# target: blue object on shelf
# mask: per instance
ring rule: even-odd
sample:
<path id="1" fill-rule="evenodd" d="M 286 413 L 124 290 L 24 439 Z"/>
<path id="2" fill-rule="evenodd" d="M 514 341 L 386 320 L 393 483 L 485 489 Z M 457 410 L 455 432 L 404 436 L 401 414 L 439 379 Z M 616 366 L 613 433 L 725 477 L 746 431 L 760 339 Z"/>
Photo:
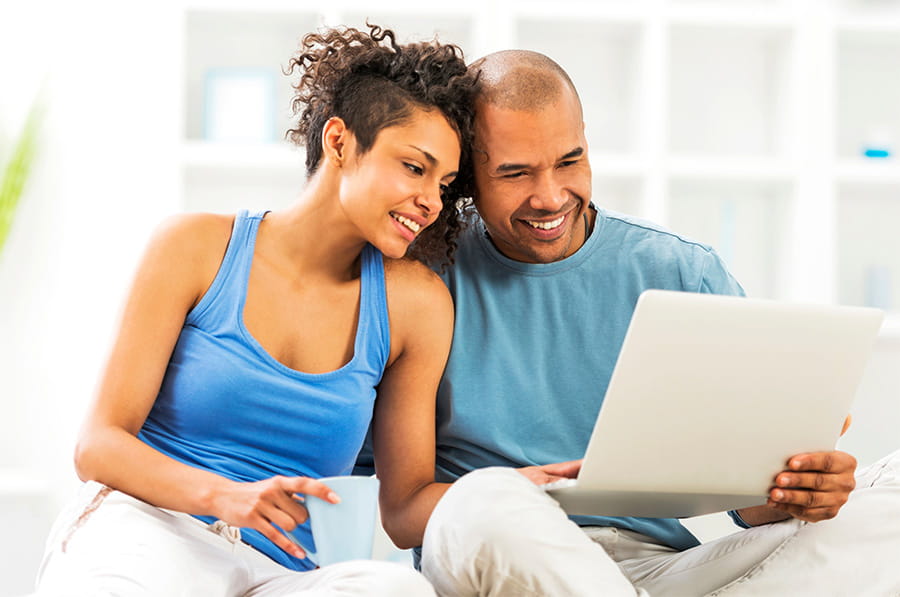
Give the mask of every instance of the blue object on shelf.
<path id="1" fill-rule="evenodd" d="M 870 158 L 886 158 L 890 157 L 891 153 L 888 149 L 878 148 L 866 148 L 863 153 L 865 157 Z"/>

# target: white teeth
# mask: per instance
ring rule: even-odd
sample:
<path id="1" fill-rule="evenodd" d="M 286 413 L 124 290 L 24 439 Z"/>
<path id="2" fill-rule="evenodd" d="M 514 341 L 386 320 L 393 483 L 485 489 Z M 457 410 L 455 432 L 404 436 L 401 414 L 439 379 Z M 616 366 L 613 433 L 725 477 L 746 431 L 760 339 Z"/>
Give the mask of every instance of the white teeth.
<path id="1" fill-rule="evenodd" d="M 546 222 L 527 221 L 532 227 L 545 230 L 549 230 L 557 227 L 562 224 L 566 216 L 562 216 L 554 220 Z"/>
<path id="2" fill-rule="evenodd" d="M 396 220 L 401 223 L 415 233 L 418 233 L 421 227 L 418 223 L 403 216 L 392 214 L 392 217 Z"/>

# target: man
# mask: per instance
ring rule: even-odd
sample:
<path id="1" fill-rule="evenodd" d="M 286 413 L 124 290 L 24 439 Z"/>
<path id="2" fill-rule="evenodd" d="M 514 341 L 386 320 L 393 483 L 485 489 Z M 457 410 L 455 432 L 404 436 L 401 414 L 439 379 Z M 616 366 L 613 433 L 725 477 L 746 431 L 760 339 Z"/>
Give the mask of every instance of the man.
<path id="1" fill-rule="evenodd" d="M 776 478 L 767 505 L 731 513 L 737 524 L 748 529 L 702 546 L 676 519 L 569 517 L 536 484 L 576 475 L 617 356 L 637 298 L 647 287 L 737 295 L 744 292 L 712 249 L 644 222 L 608 213 L 591 205 L 591 174 L 580 101 L 567 73 L 544 55 L 508 50 L 477 61 L 483 87 L 477 105 L 474 151 L 477 217 L 461 237 L 456 263 L 444 277 L 457 306 L 454 343 L 438 396 L 437 481 L 455 482 L 439 501 L 425 531 L 421 569 L 441 595 L 792 595 L 891 595 L 900 593 L 900 575 L 887 563 L 900 557 L 900 457 L 896 454 L 854 477 L 855 458 L 841 451 L 796 455 Z"/>

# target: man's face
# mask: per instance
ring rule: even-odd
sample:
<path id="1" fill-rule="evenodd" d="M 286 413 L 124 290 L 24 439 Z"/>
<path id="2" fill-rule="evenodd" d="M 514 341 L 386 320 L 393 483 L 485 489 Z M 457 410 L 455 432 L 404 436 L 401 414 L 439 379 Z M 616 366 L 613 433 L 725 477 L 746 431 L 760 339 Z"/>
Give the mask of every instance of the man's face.
<path id="1" fill-rule="evenodd" d="M 474 147 L 475 203 L 496 248 L 511 259 L 531 263 L 548 263 L 560 260 L 574 253 L 583 244 L 586 234 L 584 218 L 591 196 L 591 173 L 581 111 L 574 94 L 566 90 L 558 100 L 537 111 L 510 110 L 479 102 L 476 119 Z"/>

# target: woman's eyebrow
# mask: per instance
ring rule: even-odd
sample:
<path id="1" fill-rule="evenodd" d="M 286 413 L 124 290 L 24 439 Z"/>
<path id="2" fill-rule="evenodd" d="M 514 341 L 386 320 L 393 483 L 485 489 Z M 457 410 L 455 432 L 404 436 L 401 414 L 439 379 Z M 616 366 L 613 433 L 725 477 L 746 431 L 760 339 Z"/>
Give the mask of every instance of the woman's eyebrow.
<path id="1" fill-rule="evenodd" d="M 434 166 L 439 162 L 432 154 L 417 146 L 411 144 L 407 146 L 412 148 L 419 152 L 423 154 L 430 165 Z"/>

